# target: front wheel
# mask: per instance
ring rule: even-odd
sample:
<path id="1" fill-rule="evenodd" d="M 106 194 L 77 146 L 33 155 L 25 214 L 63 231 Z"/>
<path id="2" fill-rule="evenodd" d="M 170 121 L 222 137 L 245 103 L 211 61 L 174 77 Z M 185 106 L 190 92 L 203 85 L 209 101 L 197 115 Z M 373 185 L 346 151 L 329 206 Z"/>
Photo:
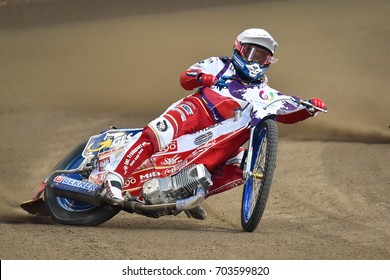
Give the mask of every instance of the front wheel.
<path id="1" fill-rule="evenodd" d="M 51 182 L 50 181 L 45 189 L 44 195 L 45 203 L 53 220 L 59 223 L 64 224 L 82 226 L 96 226 L 108 220 L 117 214 L 120 210 L 119 208 L 109 205 L 105 205 L 98 207 L 81 202 L 75 201 L 71 199 L 56 196 L 53 190 L 50 186 Z M 75 169 L 81 164 L 84 159 L 81 155 L 87 142 L 83 142 L 71 152 L 58 164 L 54 170 L 64 170 Z M 71 177 L 75 179 L 82 180 L 81 175 L 74 173 L 76 174 L 67 174 L 66 177 Z"/>
<path id="2" fill-rule="evenodd" d="M 244 186 L 241 211 L 241 223 L 244 230 L 248 232 L 252 232 L 257 228 L 262 216 L 266 205 L 272 182 L 274 170 L 276 166 L 276 161 L 278 141 L 278 129 L 275 121 L 271 119 L 264 120 L 260 126 L 256 128 L 250 170 L 252 174 L 247 180 Z"/>

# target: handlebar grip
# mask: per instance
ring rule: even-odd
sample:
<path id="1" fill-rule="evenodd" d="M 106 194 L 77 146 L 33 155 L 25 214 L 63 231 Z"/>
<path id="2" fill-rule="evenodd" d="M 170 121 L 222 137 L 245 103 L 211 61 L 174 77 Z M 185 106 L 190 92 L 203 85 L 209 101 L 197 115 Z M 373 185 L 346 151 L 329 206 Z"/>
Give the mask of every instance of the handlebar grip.
<path id="1" fill-rule="evenodd" d="M 327 113 L 327 109 L 323 109 L 315 106 L 311 103 L 307 101 L 303 100 L 299 100 L 299 104 L 301 104 L 307 107 L 312 108 L 318 111 L 325 113 Z"/>

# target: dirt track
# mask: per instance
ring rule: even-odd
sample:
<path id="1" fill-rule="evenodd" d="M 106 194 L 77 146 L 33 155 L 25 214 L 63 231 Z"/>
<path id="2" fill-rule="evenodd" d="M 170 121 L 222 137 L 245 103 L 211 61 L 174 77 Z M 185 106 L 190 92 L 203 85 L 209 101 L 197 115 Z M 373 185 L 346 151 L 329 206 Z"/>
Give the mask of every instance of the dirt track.
<path id="1" fill-rule="evenodd" d="M 389 86 L 390 1 L 359 1 L 242 1 L 240 5 L 219 1 L 212 5 L 196 5 L 177 0 L 161 1 L 154 0 L 145 5 L 120 0 L 109 6 L 105 1 L 45 2 L 0 5 L 0 126 L 1 136 L 0 191 L 0 259 L 7 259 L 390 259 L 390 135 Z M 209 199 L 203 204 L 209 215 L 206 221 L 189 220 L 184 215 L 152 219 L 121 213 L 103 225 L 93 228 L 72 227 L 55 224 L 49 219 L 31 216 L 19 209 L 19 203 L 31 198 L 34 189 L 60 159 L 74 146 L 91 135 L 113 124 L 122 127 L 141 127 L 158 115 L 172 102 L 187 94 L 178 86 L 179 73 L 196 61 L 214 55 L 230 55 L 235 36 L 244 29 L 253 26 L 262 27 L 270 31 L 279 43 L 277 54 L 279 61 L 269 72 L 270 84 L 281 91 L 307 98 L 318 95 L 328 103 L 329 113 L 296 125 L 279 127 L 281 136 L 276 173 L 269 201 L 259 228 L 254 233 L 243 233 L 240 224 L 241 187 Z"/>

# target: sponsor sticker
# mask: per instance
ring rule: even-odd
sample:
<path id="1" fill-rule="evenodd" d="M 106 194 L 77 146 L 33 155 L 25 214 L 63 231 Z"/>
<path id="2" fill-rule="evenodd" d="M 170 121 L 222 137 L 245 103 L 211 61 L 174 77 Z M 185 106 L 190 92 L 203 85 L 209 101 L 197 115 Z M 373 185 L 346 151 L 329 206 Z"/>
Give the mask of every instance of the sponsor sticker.
<path id="1" fill-rule="evenodd" d="M 176 155 L 172 157 L 166 157 L 161 164 L 162 165 L 174 165 L 181 162 L 182 160 L 180 156 L 178 155 Z"/>
<path id="2" fill-rule="evenodd" d="M 61 181 L 65 178 L 62 176 L 56 176 L 53 181 L 54 182 L 58 183 L 63 182 Z"/>
<path id="3" fill-rule="evenodd" d="M 185 104 L 181 104 L 180 106 L 186 111 L 187 115 L 191 115 L 195 113 L 193 111 L 192 109 L 189 105 Z"/>
<path id="4" fill-rule="evenodd" d="M 53 181 L 62 185 L 74 187 L 78 188 L 91 192 L 95 191 L 98 186 L 94 184 L 87 182 L 85 182 L 67 177 L 61 176 L 57 176 Z"/>
<path id="5" fill-rule="evenodd" d="M 208 141 L 212 139 L 213 135 L 214 134 L 210 131 L 206 132 L 206 133 L 199 136 L 195 138 L 194 143 L 196 145 L 200 145 L 207 142 Z"/>
<path id="6" fill-rule="evenodd" d="M 140 175 L 140 180 L 142 181 L 151 179 L 156 177 L 161 176 L 161 173 L 157 171 L 155 171 L 142 175 Z"/>
<path id="7" fill-rule="evenodd" d="M 261 90 L 259 94 L 259 95 L 261 99 L 270 101 L 274 99 L 274 93 L 272 92 L 266 92 L 263 90 Z"/>
<path id="8" fill-rule="evenodd" d="M 99 172 L 105 171 L 104 170 L 104 168 L 110 163 L 110 159 L 108 156 L 107 158 L 99 159 L 98 164 L 98 168 Z"/>
<path id="9" fill-rule="evenodd" d="M 170 152 L 177 151 L 177 142 L 178 141 L 174 140 L 164 148 L 162 152 Z"/>
<path id="10" fill-rule="evenodd" d="M 168 130 L 168 126 L 166 120 L 162 120 L 164 121 L 159 121 L 156 126 L 159 131 L 164 132 Z"/>
<path id="11" fill-rule="evenodd" d="M 186 74 L 187 76 L 194 77 L 198 75 L 199 71 L 193 70 L 194 71 L 189 70 L 191 71 L 187 71 Z"/>

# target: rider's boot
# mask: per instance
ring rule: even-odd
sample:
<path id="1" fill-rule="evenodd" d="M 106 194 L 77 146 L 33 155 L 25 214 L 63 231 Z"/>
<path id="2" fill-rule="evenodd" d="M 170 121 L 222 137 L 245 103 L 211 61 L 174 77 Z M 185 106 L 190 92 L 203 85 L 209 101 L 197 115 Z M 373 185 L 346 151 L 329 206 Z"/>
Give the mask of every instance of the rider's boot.
<path id="1" fill-rule="evenodd" d="M 199 205 L 189 210 L 188 211 L 194 219 L 203 220 L 205 220 L 207 216 L 207 212 L 200 206 L 202 205 Z"/>
<path id="2" fill-rule="evenodd" d="M 101 196 L 102 196 L 104 200 L 108 201 L 110 204 L 115 205 L 119 205 L 123 203 L 124 201 L 121 190 L 123 185 L 123 178 L 122 178 L 118 175 L 112 172 L 108 173 L 102 186 L 103 190 L 102 189 Z"/>

